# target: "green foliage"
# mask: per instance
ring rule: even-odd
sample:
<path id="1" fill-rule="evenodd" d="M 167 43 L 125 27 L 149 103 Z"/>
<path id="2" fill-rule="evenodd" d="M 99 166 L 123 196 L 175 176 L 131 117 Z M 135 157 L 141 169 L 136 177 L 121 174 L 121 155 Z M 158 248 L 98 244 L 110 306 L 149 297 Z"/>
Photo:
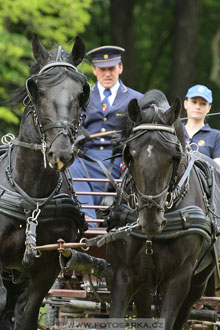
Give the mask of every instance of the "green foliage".
<path id="1" fill-rule="evenodd" d="M 49 49 L 55 49 L 59 43 L 64 46 L 67 50 L 71 50 L 75 36 L 79 34 L 84 38 L 87 51 L 98 46 L 112 43 L 109 9 L 112 0 L 57 0 L 53 2 L 45 0 L 0 0 L 0 50 L 1 54 L 0 69 L 0 133 L 16 130 L 22 109 L 14 109 L 12 113 L 6 106 L 5 101 L 10 92 L 16 88 L 23 85 L 29 73 L 29 67 L 33 60 L 31 41 L 33 32 L 37 32 L 44 45 Z M 172 52 L 174 31 L 175 9 L 176 0 L 135 0 L 134 4 L 133 21 L 129 23 L 134 25 L 135 35 L 135 42 L 134 46 L 137 50 L 138 64 L 139 88 L 142 93 L 151 88 L 159 88 L 166 93 L 170 82 L 170 75 L 172 63 Z M 209 80 L 212 63 L 211 40 L 219 28 L 219 22 L 220 4 L 219 0 L 201 0 L 200 24 L 198 48 L 198 54 L 195 62 L 196 72 L 196 83 L 205 83 L 213 90 L 214 100 L 213 111 L 218 111 L 220 107 L 220 95 L 218 86 Z M 86 74 L 91 84 L 95 81 L 89 62 L 86 58 L 79 67 L 80 71 Z M 216 121 L 213 117 L 213 124 L 217 128 Z M 129 5 L 133 0 L 127 0 Z"/>
<path id="2" fill-rule="evenodd" d="M 15 114 L 10 111 L 9 111 L 7 107 L 1 107 L 0 110 L 0 119 L 10 123 L 11 122 L 15 124 L 18 124 L 18 119 Z"/>
<path id="3" fill-rule="evenodd" d="M 8 96 L 14 89 L 24 85 L 25 81 L 29 74 L 29 68 L 34 59 L 32 54 L 31 41 L 34 32 L 37 32 L 44 46 L 49 49 L 56 48 L 58 43 L 62 45 L 68 50 L 71 50 L 76 35 L 81 34 L 85 31 L 85 27 L 90 23 L 90 18 L 89 9 L 93 0 L 58 0 L 54 1 L 40 0 L 0 0 L 0 50 L 1 54 L 0 69 L 0 133 L 5 133 L 15 128 L 18 123 L 22 108 L 13 113 L 6 107 L 5 102 Z"/>
<path id="4" fill-rule="evenodd" d="M 1 27 L 0 32 L 8 31 L 11 33 L 16 33 L 19 38 L 23 36 L 26 38 L 32 36 L 33 32 L 36 31 L 48 47 L 54 41 L 64 44 L 71 38 L 75 37 L 76 34 L 81 33 L 85 30 L 85 25 L 89 24 L 90 18 L 88 11 L 93 0 L 60 0 L 48 2 L 47 0 L 6 0 L 8 1 L 0 0 L 0 11 Z"/>
<path id="5" fill-rule="evenodd" d="M 172 56 L 174 36 L 175 7 L 177 0 L 135 0 L 134 4 L 133 21 L 129 23 L 134 25 L 135 33 L 135 42 L 134 46 L 137 51 L 138 64 L 139 90 L 143 92 L 152 88 L 157 88 L 162 90 L 167 93 L 171 77 L 170 76 L 172 64 Z M 195 63 L 196 72 L 195 83 L 200 83 L 208 85 L 213 91 L 214 100 L 213 111 L 220 111 L 220 98 L 219 87 L 214 83 L 210 81 L 210 75 L 213 59 L 212 60 L 211 43 L 212 39 L 219 28 L 220 0 L 200 0 L 201 4 L 198 47 L 198 51 Z M 83 35 L 87 45 L 87 49 L 91 49 L 100 45 L 109 44 L 113 42 L 111 39 L 111 29 L 108 12 L 111 0 L 94 0 L 90 10 L 91 16 L 91 23 Z M 216 128 L 220 128 L 220 124 L 217 117 L 212 117 L 209 121 L 212 126 Z M 130 70 L 126 66 L 123 70 Z M 132 2 L 132 0 L 128 0 L 128 4 Z M 219 73 L 220 71 L 220 59 L 219 61 Z"/>
<path id="6" fill-rule="evenodd" d="M 216 33 L 219 29 L 219 20 L 220 6 L 220 2 L 216 0 L 203 0 L 200 16 L 199 42 L 198 47 L 198 55 L 195 62 L 197 73 L 196 71 L 197 81 L 194 83 L 199 83 L 204 84 L 211 88 L 213 93 L 213 101 L 212 112 L 220 112 L 220 98 L 219 87 L 215 83 L 211 82 L 210 77 L 211 70 L 213 62 L 213 59 L 211 47 L 212 40 Z M 214 128 L 220 129 L 220 116 L 213 116 L 208 119 L 208 123 Z M 220 57 L 219 59 L 219 76 L 220 74 Z M 220 51 L 220 43 L 219 45 L 219 53 Z"/>
<path id="7" fill-rule="evenodd" d="M 96 79 L 93 74 L 92 71 L 91 64 L 86 60 L 85 60 L 78 66 L 78 70 L 82 73 L 85 74 L 88 79 L 88 81 L 92 86 L 95 83 Z"/>
<path id="8" fill-rule="evenodd" d="M 138 55 L 140 76 L 140 89 L 144 92 L 149 89 L 156 88 L 166 91 L 168 86 L 169 77 L 171 62 L 171 41 L 175 16 L 174 15 L 174 0 L 168 1 L 163 0 L 149 1 L 139 0 L 135 7 L 134 15 L 136 38 L 136 46 Z"/>
<path id="9" fill-rule="evenodd" d="M 166 91 L 168 86 L 171 61 L 171 46 L 174 18 L 175 20 L 174 11 L 175 0 L 157 0 L 153 1 L 137 0 L 135 2 L 132 24 L 134 25 L 135 35 L 135 47 L 137 51 L 139 80 L 140 91 L 144 92 L 148 89 L 153 88 L 159 88 Z M 111 29 L 108 12 L 110 4 L 110 0 L 94 0 L 90 10 L 91 16 L 91 23 L 83 35 L 88 49 L 91 49 L 103 45 L 111 44 L 113 42 L 111 39 Z M 130 69 L 125 67 L 124 70 L 128 70 Z"/>

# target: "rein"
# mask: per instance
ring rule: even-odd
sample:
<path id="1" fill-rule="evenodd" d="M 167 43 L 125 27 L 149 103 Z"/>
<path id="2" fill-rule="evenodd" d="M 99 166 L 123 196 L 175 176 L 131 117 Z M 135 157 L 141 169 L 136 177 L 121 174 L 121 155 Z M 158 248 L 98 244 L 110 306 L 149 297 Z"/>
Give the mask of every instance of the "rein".
<path id="1" fill-rule="evenodd" d="M 42 151 L 42 145 L 31 143 L 24 142 L 19 140 L 15 139 L 14 135 L 11 141 L 10 140 L 11 144 L 18 146 L 19 146 L 30 149 L 37 151 L 40 150 Z"/>
<path id="2" fill-rule="evenodd" d="M 86 155 L 79 149 L 75 147 L 74 146 L 73 150 L 76 156 L 77 156 L 88 161 L 97 163 L 103 171 L 104 173 L 111 183 L 114 189 L 116 190 L 118 199 L 119 198 L 123 198 L 128 204 L 131 196 L 126 193 L 117 183 L 113 177 L 110 172 L 104 165 L 101 161 L 94 159 Z"/>
<path id="3" fill-rule="evenodd" d="M 165 204 L 166 208 L 170 209 L 172 208 L 174 203 L 178 203 L 176 202 L 181 200 L 179 198 L 181 194 L 181 190 L 185 182 L 185 189 L 183 193 L 182 194 L 182 198 L 183 198 L 188 190 L 189 186 L 189 184 L 190 174 L 196 160 L 192 153 L 191 158 L 185 171 L 179 182 L 175 187 L 174 191 L 168 193 L 168 194 L 170 197 L 169 201 L 165 202 L 167 203 Z"/>

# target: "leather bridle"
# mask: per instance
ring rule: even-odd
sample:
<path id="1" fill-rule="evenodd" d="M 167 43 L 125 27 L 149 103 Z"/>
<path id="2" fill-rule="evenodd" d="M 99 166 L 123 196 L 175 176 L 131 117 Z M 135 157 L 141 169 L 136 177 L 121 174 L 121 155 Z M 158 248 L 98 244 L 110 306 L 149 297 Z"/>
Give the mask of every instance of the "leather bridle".
<path id="1" fill-rule="evenodd" d="M 165 211 L 164 207 L 169 207 L 167 202 L 163 205 L 155 200 L 160 199 L 165 195 L 168 195 L 170 188 L 173 184 L 173 182 L 177 180 L 177 170 L 179 166 L 181 159 L 180 159 L 177 164 L 173 164 L 173 169 L 167 185 L 157 194 L 153 195 L 149 195 L 145 194 L 139 189 L 134 182 L 134 187 L 136 191 L 136 195 L 138 196 L 137 200 L 141 201 L 142 205 L 137 207 L 139 211 L 145 207 L 150 208 L 154 207 L 160 211 L 164 212 Z M 148 124 L 141 124 L 137 126 L 132 129 L 132 133 L 138 133 L 131 137 L 126 141 L 125 146 L 123 152 L 123 158 L 126 159 L 126 153 L 128 153 L 129 143 L 149 131 L 158 131 L 163 138 L 168 142 L 177 145 L 182 155 L 182 146 L 180 142 L 174 142 L 168 139 L 162 132 L 166 132 L 176 136 L 175 127 L 161 124 L 150 123 Z M 130 172 L 129 164 L 127 163 Z M 165 201 L 168 199 L 166 197 Z"/>
<path id="2" fill-rule="evenodd" d="M 38 73 L 33 75 L 26 80 L 26 89 L 27 95 L 24 100 L 25 106 L 31 108 L 27 115 L 32 114 L 34 124 L 36 128 L 42 144 L 36 144 L 20 141 L 15 139 L 10 142 L 15 145 L 34 150 L 40 150 L 43 154 L 44 162 L 44 166 L 46 169 L 46 150 L 50 149 L 54 141 L 61 135 L 68 136 L 72 144 L 74 143 L 75 137 L 83 117 L 80 113 L 78 118 L 77 123 L 72 124 L 71 122 L 63 120 L 64 121 L 59 121 L 47 124 L 48 125 L 43 125 L 40 119 L 39 111 L 36 103 L 34 100 L 32 95 L 30 91 L 30 84 L 34 82 L 36 85 L 37 78 L 43 75 L 47 72 L 55 67 L 64 67 L 74 71 L 80 76 L 81 80 L 87 81 L 85 76 L 78 72 L 77 68 L 73 65 L 67 62 L 57 61 L 48 64 L 43 67 Z M 46 131 L 53 129 L 54 128 L 59 128 L 61 129 L 56 135 L 50 143 L 49 147 L 46 142 Z M 28 99 L 28 102 L 25 101 Z"/>

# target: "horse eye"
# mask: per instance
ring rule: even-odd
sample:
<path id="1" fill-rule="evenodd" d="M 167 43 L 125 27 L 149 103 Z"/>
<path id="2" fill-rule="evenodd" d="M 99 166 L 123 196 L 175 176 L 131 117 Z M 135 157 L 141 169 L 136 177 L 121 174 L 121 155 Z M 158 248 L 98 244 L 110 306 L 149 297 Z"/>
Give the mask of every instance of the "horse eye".
<path id="1" fill-rule="evenodd" d="M 71 123 L 74 125 L 75 125 L 79 122 L 75 119 L 74 119 L 70 121 L 72 122 Z"/>
<path id="2" fill-rule="evenodd" d="M 38 96 L 39 98 L 43 98 L 45 95 L 43 91 L 42 90 L 38 90 Z"/>
<path id="3" fill-rule="evenodd" d="M 131 156 L 134 157 L 135 157 L 136 153 L 136 150 L 132 149 L 130 152 Z"/>

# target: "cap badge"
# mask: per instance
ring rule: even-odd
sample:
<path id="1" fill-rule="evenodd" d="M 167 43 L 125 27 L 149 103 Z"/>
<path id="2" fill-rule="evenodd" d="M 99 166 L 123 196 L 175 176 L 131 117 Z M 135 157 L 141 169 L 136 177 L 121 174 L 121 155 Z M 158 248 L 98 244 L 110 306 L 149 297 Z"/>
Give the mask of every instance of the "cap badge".
<path id="1" fill-rule="evenodd" d="M 108 59 L 108 54 L 104 54 L 104 59 Z"/>
<path id="2" fill-rule="evenodd" d="M 198 89 L 199 92 L 203 93 L 205 91 L 204 87 L 200 86 Z"/>

